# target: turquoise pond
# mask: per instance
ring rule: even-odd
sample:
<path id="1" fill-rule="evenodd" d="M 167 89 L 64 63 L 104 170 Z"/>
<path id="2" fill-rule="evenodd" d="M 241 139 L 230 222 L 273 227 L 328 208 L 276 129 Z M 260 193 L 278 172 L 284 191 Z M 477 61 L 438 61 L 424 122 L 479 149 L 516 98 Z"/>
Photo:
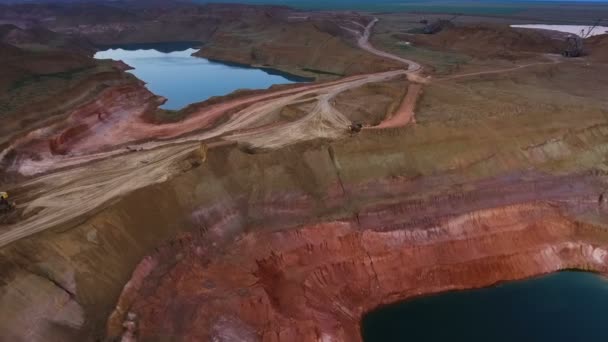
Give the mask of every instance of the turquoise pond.
<path id="1" fill-rule="evenodd" d="M 539 342 L 608 341 L 608 279 L 594 274 L 578 272 L 562 272 L 528 280 L 504 283 L 493 287 L 475 290 L 450 292 L 411 300 L 380 308 L 366 315 L 362 322 L 362 333 L 364 342 L 440 342 Z"/>
<path id="2" fill-rule="evenodd" d="M 157 95 L 164 96 L 168 100 L 161 108 L 173 110 L 178 110 L 192 103 L 203 101 L 211 97 L 225 95 L 239 89 L 265 89 L 275 84 L 285 84 L 309 81 L 308 79 L 282 73 L 272 69 L 256 68 L 235 64 L 218 62 L 191 56 L 197 49 L 186 43 L 173 43 L 169 44 L 148 44 L 128 45 L 103 49 L 95 54 L 95 58 L 121 60 L 135 69 L 130 72 L 145 82 L 148 89 Z"/>

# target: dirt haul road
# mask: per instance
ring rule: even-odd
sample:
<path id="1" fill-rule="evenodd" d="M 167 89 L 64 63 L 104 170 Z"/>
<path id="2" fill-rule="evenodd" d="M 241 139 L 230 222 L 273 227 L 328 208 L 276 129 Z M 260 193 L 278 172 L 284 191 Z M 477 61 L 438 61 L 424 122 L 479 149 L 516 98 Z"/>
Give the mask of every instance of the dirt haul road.
<path id="1" fill-rule="evenodd" d="M 30 235 L 89 214 L 113 200 L 137 189 L 166 180 L 182 170 L 181 162 L 204 142 L 221 139 L 227 141 L 244 143 L 261 148 L 279 148 L 296 142 L 321 138 L 338 138 L 347 134 L 347 127 L 351 122 L 330 103 L 333 98 L 344 91 L 368 84 L 386 81 L 405 75 L 409 78 L 417 78 L 422 69 L 419 64 L 373 48 L 369 42 L 371 31 L 378 19 L 373 19 L 361 32 L 354 30 L 360 46 L 371 53 L 407 64 L 407 69 L 349 77 L 336 81 L 310 85 L 238 99 L 200 110 L 181 122 L 172 124 L 154 125 L 144 122 L 141 117 L 128 117 L 119 123 L 110 122 L 108 127 L 103 127 L 104 134 L 94 135 L 79 145 L 73 154 L 62 156 L 50 156 L 22 161 L 12 169 L 24 175 L 44 174 L 21 184 L 15 191 L 24 199 L 17 207 L 23 211 L 25 219 L 17 224 L 0 227 L 0 247 Z M 303 117 L 291 122 L 264 128 L 264 118 L 288 105 L 315 100 L 314 108 Z M 411 96 L 406 96 L 399 112 L 412 116 L 415 102 Z M 203 131 L 214 119 L 232 113 L 226 123 Z M 409 122 L 409 120 L 396 119 L 383 123 L 385 127 Z M 131 152 L 126 153 L 124 144 L 129 144 Z M 102 153 L 94 150 L 101 146 L 105 147 Z M 108 143 L 121 147 L 107 148 Z"/>

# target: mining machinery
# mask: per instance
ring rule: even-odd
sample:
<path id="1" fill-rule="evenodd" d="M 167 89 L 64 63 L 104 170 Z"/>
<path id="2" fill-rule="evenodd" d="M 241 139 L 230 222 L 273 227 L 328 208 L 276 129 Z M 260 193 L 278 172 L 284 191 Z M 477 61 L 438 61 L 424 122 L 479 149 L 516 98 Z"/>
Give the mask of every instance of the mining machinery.
<path id="1" fill-rule="evenodd" d="M 426 34 L 434 34 L 439 32 L 448 27 L 451 27 L 455 25 L 451 22 L 454 20 L 460 16 L 461 16 L 461 14 L 457 14 L 455 15 L 449 19 L 439 19 L 430 23 L 428 20 L 423 20 L 419 22 L 425 25 L 423 29 L 423 33 Z"/>
<path id="2" fill-rule="evenodd" d="M 565 48 L 562 52 L 563 57 L 578 57 L 583 55 L 583 45 L 584 39 L 588 38 L 591 34 L 594 29 L 598 26 L 602 19 L 597 19 L 592 26 L 590 26 L 585 32 L 585 29 L 581 30 L 580 35 L 576 35 L 572 34 L 567 37 L 565 43 Z"/>

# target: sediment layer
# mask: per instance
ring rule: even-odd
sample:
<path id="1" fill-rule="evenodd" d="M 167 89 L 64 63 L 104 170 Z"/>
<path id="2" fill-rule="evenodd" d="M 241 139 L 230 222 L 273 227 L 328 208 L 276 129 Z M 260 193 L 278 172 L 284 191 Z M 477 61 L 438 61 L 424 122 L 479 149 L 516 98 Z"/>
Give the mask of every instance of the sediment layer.
<path id="1" fill-rule="evenodd" d="M 319 340 L 360 341 L 359 324 L 362 315 L 380 305 L 416 296 L 443 291 L 487 286 L 500 281 L 518 279 L 570 268 L 602 272 L 608 271 L 608 232 L 599 227 L 578 222 L 567 216 L 567 211 L 603 210 L 596 200 L 583 197 L 568 197 L 567 202 L 536 201 L 447 215 L 440 212 L 451 212 L 434 200 L 429 203 L 401 204 L 360 212 L 353 218 L 270 232 L 259 229 L 244 234 L 220 251 L 213 248 L 205 234 L 187 234 L 163 247 L 140 263 L 123 291 L 117 307 L 108 324 L 108 336 L 120 335 L 127 311 L 134 315 L 134 332 L 142 340 L 164 337 L 188 341 L 233 338 L 243 341 L 315 341 Z M 226 213 L 212 227 L 202 224 L 201 231 L 229 231 L 233 214 Z M 461 211 L 471 196 L 451 194 L 446 199 L 454 211 Z M 430 211 L 422 217 L 411 217 L 426 208 Z"/>

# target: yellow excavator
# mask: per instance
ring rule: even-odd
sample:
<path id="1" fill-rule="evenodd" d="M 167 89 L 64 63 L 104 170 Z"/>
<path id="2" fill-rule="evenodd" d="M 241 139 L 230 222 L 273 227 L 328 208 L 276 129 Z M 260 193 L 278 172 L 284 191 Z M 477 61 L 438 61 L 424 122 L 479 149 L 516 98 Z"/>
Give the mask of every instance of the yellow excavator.
<path id="1" fill-rule="evenodd" d="M 9 201 L 9 194 L 6 192 L 0 192 L 0 214 L 3 214 L 8 213 L 14 209 L 14 204 L 10 202 Z"/>

